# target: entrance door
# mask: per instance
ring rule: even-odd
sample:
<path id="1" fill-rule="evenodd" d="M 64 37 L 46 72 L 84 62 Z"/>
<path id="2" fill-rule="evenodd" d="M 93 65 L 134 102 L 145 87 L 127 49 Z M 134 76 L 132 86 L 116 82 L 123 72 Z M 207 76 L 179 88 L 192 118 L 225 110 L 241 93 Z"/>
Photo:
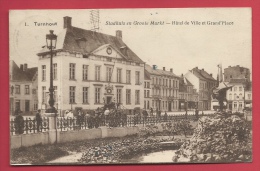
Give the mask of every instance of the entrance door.
<path id="1" fill-rule="evenodd" d="M 232 103 L 229 103 L 229 108 L 228 106 L 229 110 L 232 110 Z"/>
<path id="2" fill-rule="evenodd" d="M 107 96 L 106 100 L 107 104 L 111 103 L 112 101 L 112 97 L 111 96 Z"/>
<path id="3" fill-rule="evenodd" d="M 171 111 L 171 102 L 168 102 L 168 111 Z"/>

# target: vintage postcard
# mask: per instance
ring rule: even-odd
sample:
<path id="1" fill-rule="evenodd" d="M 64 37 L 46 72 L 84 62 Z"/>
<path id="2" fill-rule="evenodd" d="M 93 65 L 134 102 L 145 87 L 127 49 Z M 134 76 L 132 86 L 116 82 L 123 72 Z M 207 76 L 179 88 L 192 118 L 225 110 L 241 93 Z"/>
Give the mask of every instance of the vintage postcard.
<path id="1" fill-rule="evenodd" d="M 10 139 L 10 165 L 80 165 L 103 164 L 152 164 L 222 163 L 252 162 L 252 21 L 251 8 L 171 8 L 155 9 L 100 9 L 78 10 L 9 10 L 10 57 L 9 61 Z"/>

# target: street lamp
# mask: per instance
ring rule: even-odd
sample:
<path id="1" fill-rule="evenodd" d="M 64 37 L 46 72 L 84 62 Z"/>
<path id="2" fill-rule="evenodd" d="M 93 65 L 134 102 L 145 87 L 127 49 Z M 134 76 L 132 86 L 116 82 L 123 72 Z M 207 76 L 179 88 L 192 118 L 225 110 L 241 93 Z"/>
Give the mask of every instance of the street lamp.
<path id="1" fill-rule="evenodd" d="M 52 33 L 55 31 L 51 30 L 50 29 L 50 34 L 47 34 L 46 37 L 46 41 L 47 47 L 50 51 L 50 56 L 51 54 L 50 59 L 50 86 L 49 90 L 50 94 L 49 103 L 50 107 L 51 108 L 47 109 L 46 113 L 56 113 L 56 108 L 55 110 L 54 103 L 55 101 L 53 96 L 54 96 L 53 79 L 53 49 L 57 48 L 56 47 L 57 37 L 58 36 Z"/>

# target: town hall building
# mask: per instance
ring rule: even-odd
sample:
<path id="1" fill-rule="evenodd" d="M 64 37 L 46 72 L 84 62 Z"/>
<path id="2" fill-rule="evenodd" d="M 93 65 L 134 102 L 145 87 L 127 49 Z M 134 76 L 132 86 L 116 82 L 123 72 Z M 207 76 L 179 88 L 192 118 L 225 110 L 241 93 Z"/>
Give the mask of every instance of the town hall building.
<path id="1" fill-rule="evenodd" d="M 144 73 L 144 62 L 123 42 L 122 31 L 118 30 L 115 36 L 113 36 L 72 26 L 72 17 L 64 17 L 64 29 L 58 36 L 57 41 L 57 45 L 53 52 L 53 79 L 55 104 L 54 106 L 62 115 L 65 110 L 71 109 L 74 110 L 80 108 L 84 110 L 93 110 L 103 106 L 108 103 L 113 102 L 119 104 L 125 109 L 131 110 L 137 107 L 143 108 L 144 104 L 144 91 L 143 87 Z M 37 54 L 39 59 L 38 68 L 38 77 L 39 108 L 48 108 L 48 97 L 50 78 L 50 51 L 45 47 Z"/>

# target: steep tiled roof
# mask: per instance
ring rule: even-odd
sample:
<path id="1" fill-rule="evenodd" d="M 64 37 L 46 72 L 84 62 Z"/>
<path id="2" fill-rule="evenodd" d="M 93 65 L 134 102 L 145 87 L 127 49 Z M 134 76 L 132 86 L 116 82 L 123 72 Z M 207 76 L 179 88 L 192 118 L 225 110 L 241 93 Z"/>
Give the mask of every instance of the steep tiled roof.
<path id="1" fill-rule="evenodd" d="M 213 77 L 204 70 L 200 69 L 199 69 L 196 67 L 192 69 L 191 72 L 193 72 L 194 75 L 203 80 L 217 81 L 213 78 Z"/>
<path id="2" fill-rule="evenodd" d="M 12 81 L 32 81 L 33 79 L 33 78 L 38 70 L 38 68 L 37 67 L 29 68 L 24 71 L 18 67 L 16 63 L 13 61 L 11 61 L 10 69 L 13 71 L 11 71 L 12 75 Z"/>
<path id="3" fill-rule="evenodd" d="M 193 84 L 186 78 L 184 78 L 187 85 L 189 86 L 193 86 Z"/>
<path id="4" fill-rule="evenodd" d="M 153 69 L 151 66 L 146 64 L 145 66 L 145 70 L 150 74 L 157 75 L 161 75 L 158 71 L 157 69 Z"/>
<path id="5" fill-rule="evenodd" d="M 145 69 L 144 74 L 144 79 L 147 80 L 151 80 L 150 75 Z"/>
<path id="6" fill-rule="evenodd" d="M 181 81 L 180 80 L 179 87 L 179 92 L 187 92 L 187 85 L 185 85 L 185 83 Z"/>
<path id="7" fill-rule="evenodd" d="M 154 75 L 165 76 L 169 76 L 178 78 L 180 77 L 176 75 L 172 72 L 159 69 L 153 69 L 150 65 L 146 64 L 145 66 L 145 70 L 149 73 Z"/>
<path id="8" fill-rule="evenodd" d="M 127 45 L 123 42 L 121 38 L 118 38 L 115 36 L 108 35 L 103 33 L 95 32 L 75 27 L 71 27 L 70 29 L 65 29 L 58 35 L 57 44 L 56 50 L 61 50 L 73 52 L 76 52 L 84 54 L 90 54 L 95 50 L 104 45 L 108 44 L 115 48 L 116 50 L 120 52 L 120 48 L 125 47 L 127 48 L 127 52 L 124 56 L 128 61 L 132 61 L 140 63 L 144 63 Z M 48 51 L 47 50 L 45 46 L 39 54 L 43 53 Z M 85 43 L 84 47 L 78 42 L 82 41 L 86 42 Z"/>
<path id="9" fill-rule="evenodd" d="M 26 75 L 29 80 L 33 80 L 34 77 L 38 70 L 38 68 L 36 67 L 32 67 L 34 68 L 29 68 L 24 71 Z"/>
<path id="10" fill-rule="evenodd" d="M 163 75 L 171 76 L 175 77 L 179 77 L 173 73 L 172 72 L 159 69 L 157 69 L 159 73 L 161 73 Z"/>

